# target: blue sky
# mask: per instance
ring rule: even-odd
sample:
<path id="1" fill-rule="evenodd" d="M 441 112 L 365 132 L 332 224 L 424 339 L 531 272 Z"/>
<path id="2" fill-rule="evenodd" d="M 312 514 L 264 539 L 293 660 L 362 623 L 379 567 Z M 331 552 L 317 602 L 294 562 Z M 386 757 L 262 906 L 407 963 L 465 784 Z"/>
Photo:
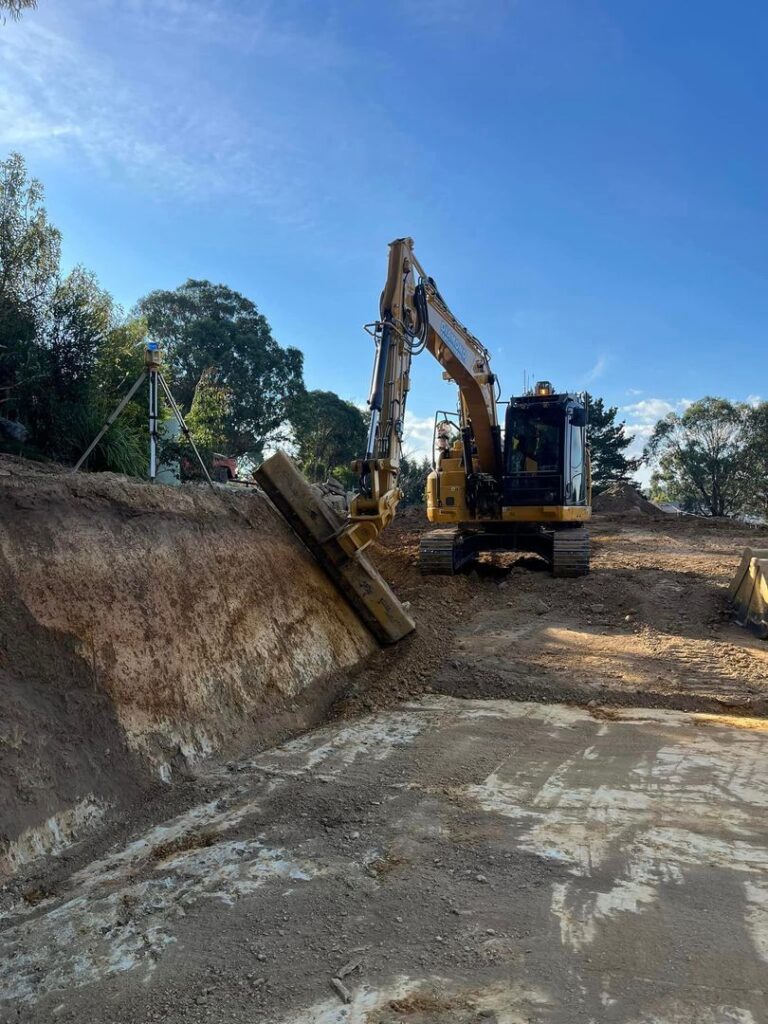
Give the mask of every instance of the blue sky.
<path id="1" fill-rule="evenodd" d="M 49 214 L 64 233 L 64 264 L 85 263 L 127 308 L 152 287 L 174 287 L 190 275 L 224 282 L 252 297 L 270 320 L 277 339 L 305 351 L 307 383 L 361 401 L 367 392 L 372 352 L 360 325 L 375 318 L 390 239 L 410 233 L 422 263 L 456 313 L 490 349 L 506 395 L 521 390 L 524 370 L 568 388 L 588 388 L 618 406 L 641 440 L 657 416 L 710 392 L 739 400 L 765 393 L 768 246 L 768 5 L 760 2 L 657 0 L 414 0 L 263 3 L 209 0 L 39 0 L 39 9 L 0 27 L 0 151 L 20 150 L 46 186 Z M 423 449 L 434 409 L 455 402 L 435 363 L 425 354 L 416 364 L 410 403 L 410 448 Z"/>

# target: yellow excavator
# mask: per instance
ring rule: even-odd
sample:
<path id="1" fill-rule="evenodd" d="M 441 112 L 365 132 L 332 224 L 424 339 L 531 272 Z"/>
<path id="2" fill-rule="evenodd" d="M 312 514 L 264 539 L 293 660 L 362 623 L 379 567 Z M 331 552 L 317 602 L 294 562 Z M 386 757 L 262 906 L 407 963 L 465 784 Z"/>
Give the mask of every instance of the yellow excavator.
<path id="1" fill-rule="evenodd" d="M 434 283 L 415 258 L 412 238 L 400 238 L 390 244 L 387 280 L 380 299 L 380 318 L 366 328 L 375 340 L 375 360 L 368 403 L 371 416 L 366 453 L 352 465 L 360 482 L 347 517 L 341 521 L 310 488 L 288 456 L 278 451 L 255 472 L 260 484 L 339 587 L 357 613 L 382 642 L 396 642 L 414 628 L 413 620 L 365 556 L 365 550 L 394 518 L 402 493 L 398 485 L 406 404 L 412 358 L 426 349 L 442 365 L 444 378 L 458 385 L 457 411 L 436 414 L 433 467 L 427 481 L 427 517 L 434 526 L 420 541 L 420 564 L 423 572 L 452 574 L 482 551 L 499 550 L 533 552 L 546 558 L 555 576 L 578 576 L 589 572 L 589 538 L 586 525 L 591 513 L 591 480 L 586 435 L 587 411 L 580 395 L 556 392 L 550 383 L 542 380 L 528 393 L 501 404 L 499 383 L 490 368 L 489 354 L 476 337 L 453 315 Z M 498 416 L 499 405 L 506 405 L 503 435 Z"/>

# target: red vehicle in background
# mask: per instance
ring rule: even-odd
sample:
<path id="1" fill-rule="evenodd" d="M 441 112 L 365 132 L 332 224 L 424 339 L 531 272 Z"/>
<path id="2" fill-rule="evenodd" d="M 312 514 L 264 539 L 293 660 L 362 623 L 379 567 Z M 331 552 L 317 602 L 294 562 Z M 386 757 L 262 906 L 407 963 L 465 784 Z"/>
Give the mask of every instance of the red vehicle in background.
<path id="1" fill-rule="evenodd" d="M 225 483 L 238 480 L 238 470 L 236 458 L 227 456 L 219 453 L 214 453 L 213 458 L 212 471 L 212 476 L 214 480 L 221 483 Z"/>

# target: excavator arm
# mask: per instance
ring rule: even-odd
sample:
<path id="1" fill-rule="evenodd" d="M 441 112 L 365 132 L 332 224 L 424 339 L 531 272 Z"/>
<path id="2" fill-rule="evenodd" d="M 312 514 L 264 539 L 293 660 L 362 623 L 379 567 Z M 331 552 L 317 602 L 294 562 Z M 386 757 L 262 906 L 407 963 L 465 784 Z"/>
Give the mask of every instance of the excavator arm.
<path id="1" fill-rule="evenodd" d="M 499 474 L 501 457 L 500 434 L 496 412 L 496 380 L 490 369 L 488 352 L 477 339 L 451 312 L 431 277 L 427 276 L 414 254 L 412 238 L 399 238 L 390 244 L 387 280 L 380 299 L 380 320 L 371 326 L 377 346 L 368 405 L 372 414 L 365 457 L 352 464 L 360 479 L 360 488 L 351 505 L 345 540 L 356 548 L 364 549 L 393 518 L 401 495 L 398 483 L 406 402 L 410 382 L 410 367 L 413 356 L 427 349 L 442 366 L 445 377 L 458 385 L 462 428 L 468 472 L 478 471 L 495 477 Z"/>
<path id="2" fill-rule="evenodd" d="M 496 380 L 489 367 L 489 354 L 475 336 L 452 314 L 431 277 L 427 276 L 413 254 L 413 239 L 401 237 L 390 244 L 387 279 L 380 299 L 380 319 L 369 327 L 377 345 L 368 405 L 372 414 L 365 455 L 352 465 L 359 477 L 359 490 L 351 503 L 349 516 L 341 522 L 310 487 L 284 452 L 277 452 L 256 471 L 257 480 L 328 574 L 354 610 L 379 640 L 386 643 L 397 642 L 416 627 L 411 617 L 365 555 L 365 550 L 393 518 L 402 495 L 398 484 L 405 413 L 412 357 L 426 349 L 442 365 L 445 377 L 458 385 L 464 459 L 467 475 L 497 477 L 501 468 L 500 432 L 496 414 Z"/>

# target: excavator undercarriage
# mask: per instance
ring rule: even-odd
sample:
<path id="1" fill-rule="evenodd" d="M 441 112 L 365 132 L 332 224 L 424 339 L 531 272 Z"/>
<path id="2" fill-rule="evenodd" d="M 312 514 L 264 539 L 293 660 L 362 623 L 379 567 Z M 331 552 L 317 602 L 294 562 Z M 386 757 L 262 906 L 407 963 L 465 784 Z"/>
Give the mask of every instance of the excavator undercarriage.
<path id="1" fill-rule="evenodd" d="M 472 561 L 480 552 L 497 551 L 518 551 L 538 554 L 548 562 L 553 577 L 578 577 L 588 573 L 590 549 L 589 534 L 585 527 L 578 526 L 559 530 L 541 529 L 520 534 L 443 527 L 429 531 L 422 538 L 419 548 L 419 567 L 424 574 L 453 575 Z"/>

